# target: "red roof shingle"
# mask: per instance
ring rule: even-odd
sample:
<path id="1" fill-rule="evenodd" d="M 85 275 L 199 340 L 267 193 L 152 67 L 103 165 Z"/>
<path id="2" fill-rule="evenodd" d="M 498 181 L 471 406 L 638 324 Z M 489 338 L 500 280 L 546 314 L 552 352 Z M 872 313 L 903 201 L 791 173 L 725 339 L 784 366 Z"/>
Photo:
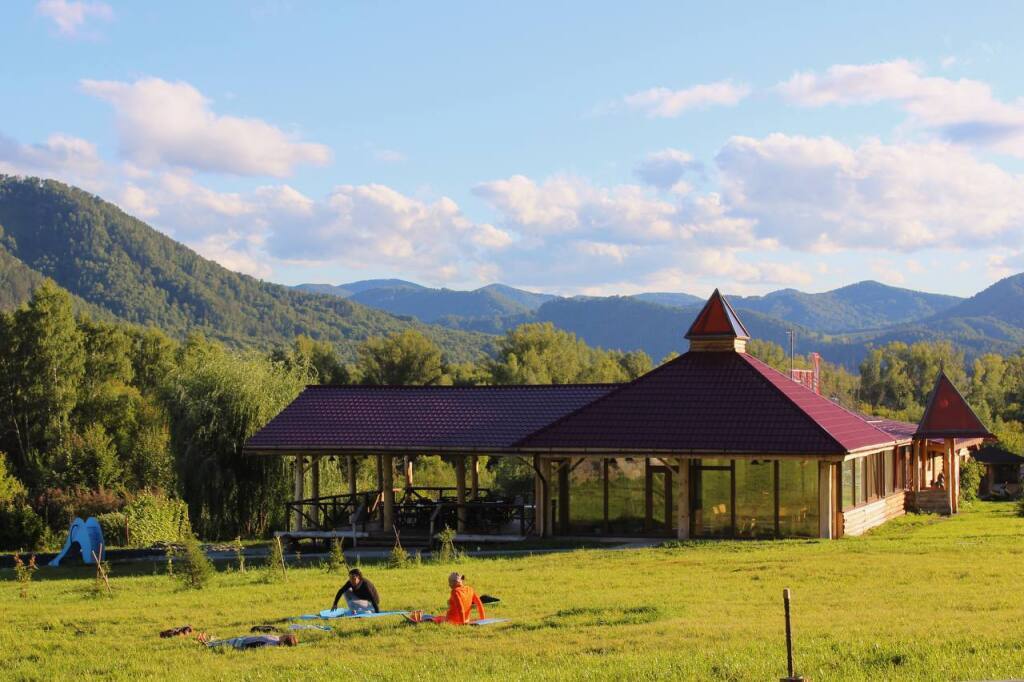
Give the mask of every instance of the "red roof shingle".
<path id="1" fill-rule="evenodd" d="M 974 437 L 984 438 L 993 436 L 982 423 L 944 372 L 940 372 L 921 421 L 915 434 L 919 438 L 965 438 Z"/>
<path id="2" fill-rule="evenodd" d="M 894 439 L 859 416 L 813 392 L 745 353 L 691 351 L 547 426 L 516 444 L 526 450 L 576 449 L 640 451 L 648 450 L 693 453 L 835 454 L 894 443 Z"/>
<path id="3" fill-rule="evenodd" d="M 618 384 L 528 386 L 436 387 L 310 386 L 245 444 L 246 452 L 366 451 L 396 449 L 444 450 L 459 449 L 470 451 L 505 448 L 537 429 L 613 390 Z"/>

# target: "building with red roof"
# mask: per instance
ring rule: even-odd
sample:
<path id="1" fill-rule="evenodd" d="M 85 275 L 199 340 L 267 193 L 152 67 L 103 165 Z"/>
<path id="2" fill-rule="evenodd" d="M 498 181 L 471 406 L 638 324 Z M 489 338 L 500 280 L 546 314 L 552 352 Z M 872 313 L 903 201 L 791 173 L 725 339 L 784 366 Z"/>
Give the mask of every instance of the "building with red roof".
<path id="1" fill-rule="evenodd" d="M 678 537 L 838 537 L 857 534 L 915 508 L 951 513 L 957 510 L 958 457 L 992 437 L 946 377 L 940 376 L 921 425 L 875 418 L 849 410 L 746 353 L 749 334 L 727 299 L 715 290 L 686 333 L 689 351 L 630 382 L 621 384 L 463 387 L 310 387 L 246 443 L 247 455 L 285 455 L 295 459 L 295 499 L 289 506 L 296 529 L 313 525 L 315 532 L 399 527 L 429 528 L 431 533 L 450 521 L 463 534 L 501 533 L 517 522 L 520 531 L 543 535 L 658 535 Z M 476 464 L 480 455 L 511 458 L 533 476 L 533 490 L 504 496 L 479 488 Z M 411 459 L 426 454 L 448 456 L 456 467 L 457 485 L 452 489 L 414 487 Z M 322 498 L 319 493 L 319 462 L 323 458 L 342 458 L 349 474 L 349 494 Z M 377 489 L 359 492 L 356 485 L 357 462 L 377 460 Z M 394 457 L 404 460 L 405 487 L 394 486 Z M 304 496 L 305 480 L 311 479 L 313 496 Z"/>

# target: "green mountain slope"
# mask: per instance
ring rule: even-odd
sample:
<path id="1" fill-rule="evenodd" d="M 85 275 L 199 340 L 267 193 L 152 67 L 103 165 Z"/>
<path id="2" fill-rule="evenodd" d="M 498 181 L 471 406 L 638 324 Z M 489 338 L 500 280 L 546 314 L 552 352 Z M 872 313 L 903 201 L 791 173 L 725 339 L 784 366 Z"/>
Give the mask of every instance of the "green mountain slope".
<path id="1" fill-rule="evenodd" d="M 730 297 L 735 305 L 812 328 L 825 333 L 839 333 L 879 328 L 902 322 L 926 319 L 963 301 L 958 297 L 922 292 L 890 286 L 874 281 L 864 281 L 824 293 L 808 294 L 792 289 L 779 290 L 762 296 Z"/>
<path id="2" fill-rule="evenodd" d="M 432 337 L 454 361 L 478 356 L 491 344 L 486 336 L 427 325 L 368 308 L 336 296 L 310 294 L 229 271 L 202 257 L 110 204 L 85 192 L 54 181 L 0 176 L 0 225 L 4 229 L 3 245 L 9 254 L 36 275 L 50 277 L 79 298 L 128 322 L 155 325 L 179 337 L 194 330 L 236 346 L 271 347 L 303 334 L 334 342 L 344 354 L 353 352 L 355 344 L 366 337 L 416 327 Z M 32 287 L 25 285 L 8 296 L 14 304 Z M 18 282 L 31 277 L 16 266 L 4 270 L 17 273 Z"/>

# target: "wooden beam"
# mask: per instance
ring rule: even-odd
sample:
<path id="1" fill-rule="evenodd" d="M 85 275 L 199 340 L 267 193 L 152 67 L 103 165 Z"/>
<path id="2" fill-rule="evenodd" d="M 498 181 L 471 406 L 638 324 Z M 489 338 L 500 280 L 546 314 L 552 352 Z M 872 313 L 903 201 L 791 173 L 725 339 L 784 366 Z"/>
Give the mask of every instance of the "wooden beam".
<path id="1" fill-rule="evenodd" d="M 540 537 L 545 537 L 547 532 L 546 516 L 545 511 L 547 505 L 546 500 L 546 481 L 543 477 L 542 472 L 543 463 L 539 455 L 533 455 L 534 482 L 534 525 L 536 534 Z"/>
<path id="2" fill-rule="evenodd" d="M 653 473 L 650 466 L 650 459 L 645 457 L 644 460 L 644 517 L 643 528 L 645 532 L 652 528 L 653 520 Z"/>
<path id="3" fill-rule="evenodd" d="M 684 540 L 690 538 L 690 459 L 678 458 L 679 474 L 677 478 L 677 539 Z"/>
<path id="4" fill-rule="evenodd" d="M 479 459 L 478 455 L 471 455 L 470 478 L 471 499 L 477 500 L 479 496 Z"/>
<path id="5" fill-rule="evenodd" d="M 819 462 L 819 534 L 821 538 L 831 539 L 833 535 L 834 498 L 836 497 L 833 493 L 835 478 L 832 473 L 832 464 L 827 462 Z"/>
<path id="6" fill-rule="evenodd" d="M 347 474 L 349 495 L 355 496 L 357 492 L 356 467 L 355 455 L 347 455 Z"/>
<path id="7" fill-rule="evenodd" d="M 610 507 L 609 502 L 609 484 L 610 462 L 610 458 L 602 458 L 602 465 L 603 511 L 603 525 L 602 523 L 603 532 L 608 533 L 610 529 L 609 520 L 609 511 Z"/>
<path id="8" fill-rule="evenodd" d="M 673 525 L 673 472 L 671 467 L 665 467 L 663 473 L 664 521 L 666 535 L 670 535 Z"/>
<path id="9" fill-rule="evenodd" d="M 390 532 L 395 523 L 394 514 L 394 481 L 393 456 L 389 454 L 381 455 L 382 473 L 382 507 L 383 528 L 384 532 Z"/>
<path id="10" fill-rule="evenodd" d="M 403 467 L 404 471 L 405 488 L 408 489 L 414 487 L 413 464 L 414 460 L 412 456 L 406 455 L 404 459 Z"/>
<path id="11" fill-rule="evenodd" d="M 570 520 L 570 475 L 571 470 L 570 466 L 559 466 L 558 477 L 558 519 L 559 533 L 564 535 L 568 533 Z"/>
<path id="12" fill-rule="evenodd" d="M 465 509 L 462 505 L 466 504 L 466 458 L 463 454 L 456 457 L 456 478 L 457 500 L 459 506 L 457 509 L 457 533 L 464 533 L 466 526 L 466 516 Z"/>
<path id="13" fill-rule="evenodd" d="M 293 474 L 293 497 L 296 502 L 304 499 L 304 468 L 303 464 L 304 458 L 299 456 L 294 459 Z M 296 509 L 293 520 L 293 526 L 292 530 L 302 530 L 303 522 L 302 516 L 300 510 Z"/>
<path id="14" fill-rule="evenodd" d="M 311 459 L 311 474 L 312 498 L 316 499 L 320 499 L 320 456 L 313 456 Z M 314 527 L 319 528 L 320 523 L 319 506 L 314 504 L 311 512 Z"/>

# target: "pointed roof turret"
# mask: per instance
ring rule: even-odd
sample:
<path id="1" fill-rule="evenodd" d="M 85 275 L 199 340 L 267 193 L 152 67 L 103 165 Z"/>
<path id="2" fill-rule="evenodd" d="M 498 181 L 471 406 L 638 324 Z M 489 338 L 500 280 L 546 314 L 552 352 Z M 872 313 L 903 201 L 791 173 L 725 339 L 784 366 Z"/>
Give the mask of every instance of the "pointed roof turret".
<path id="1" fill-rule="evenodd" d="M 945 373 L 940 371 L 923 416 L 914 435 L 917 438 L 989 438 L 993 437 Z"/>
<path id="2" fill-rule="evenodd" d="M 690 342 L 690 351 L 715 350 L 733 350 L 744 353 L 746 341 L 750 339 L 749 333 L 728 301 L 716 288 L 690 327 L 685 336 Z"/>

